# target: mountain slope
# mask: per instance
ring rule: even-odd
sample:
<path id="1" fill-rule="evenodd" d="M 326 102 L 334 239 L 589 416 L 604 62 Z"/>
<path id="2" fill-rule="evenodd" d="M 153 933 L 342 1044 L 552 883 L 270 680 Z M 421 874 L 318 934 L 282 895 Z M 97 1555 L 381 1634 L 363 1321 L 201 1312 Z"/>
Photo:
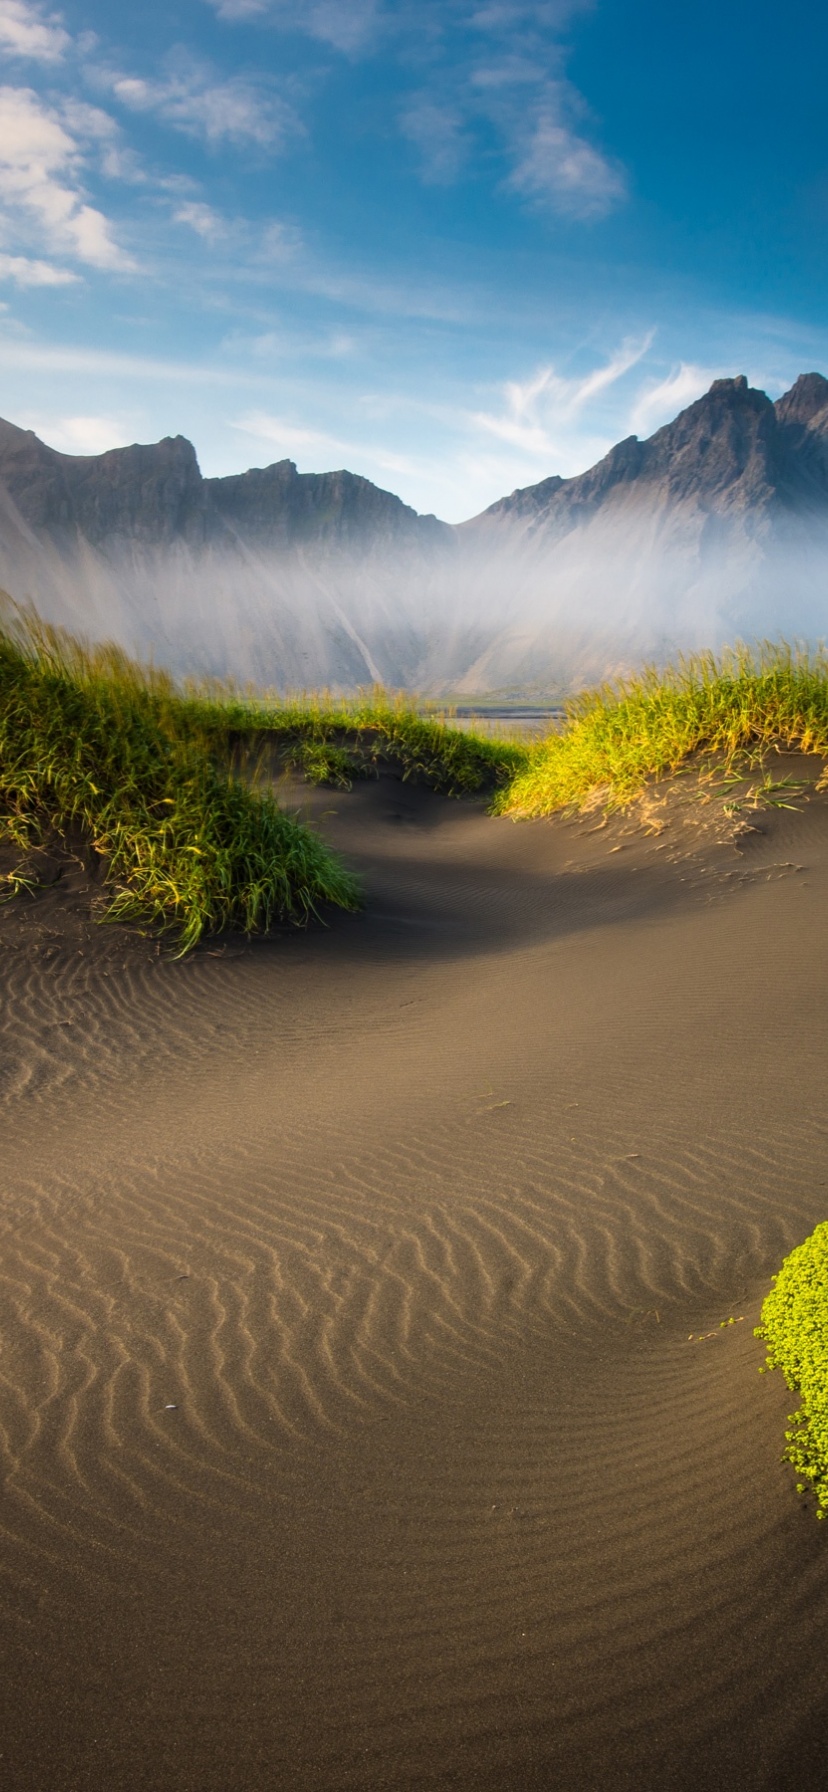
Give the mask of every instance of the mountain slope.
<path id="1" fill-rule="evenodd" d="M 813 509 L 828 521 L 828 381 L 818 374 L 804 375 L 775 406 L 763 392 L 749 387 L 745 376 L 715 381 L 708 392 L 645 442 L 631 436 L 614 447 L 600 463 L 580 476 L 564 480 L 547 480 L 501 499 L 462 528 L 468 535 L 517 524 L 525 534 L 561 535 L 591 520 L 602 510 L 631 502 L 643 508 L 661 508 L 666 516 L 681 506 L 702 514 L 742 518 L 751 533 L 762 527 L 770 512 L 801 514 Z"/>
<path id="2" fill-rule="evenodd" d="M 828 626 L 828 382 L 819 374 L 804 375 L 776 406 L 742 377 L 715 381 L 709 392 L 646 441 L 628 437 L 583 475 L 514 492 L 459 529 L 467 558 L 477 561 L 488 593 L 501 592 L 504 617 L 516 623 L 526 650 L 513 638 L 513 677 L 526 677 L 542 648 L 544 627 L 554 629 L 560 663 L 575 670 L 586 659 L 618 663 L 765 633 L 820 637 Z M 477 682 L 492 677 L 500 648 L 472 671 Z"/>
<path id="3" fill-rule="evenodd" d="M 762 632 L 820 636 L 828 630 L 828 379 L 810 372 L 776 403 L 739 378 L 715 381 L 709 392 L 646 441 L 628 437 L 586 473 L 565 480 L 556 475 L 510 495 L 458 528 L 418 515 L 397 497 L 346 471 L 301 475 L 290 460 L 225 478 L 202 478 L 193 446 L 181 436 L 89 457 L 65 456 L 13 424 L 0 422 L 0 581 L 17 599 L 32 598 L 47 617 L 96 636 L 110 636 L 177 668 L 248 677 L 283 687 L 362 684 L 376 679 L 438 691 L 528 685 L 558 688 L 650 657 Z"/>

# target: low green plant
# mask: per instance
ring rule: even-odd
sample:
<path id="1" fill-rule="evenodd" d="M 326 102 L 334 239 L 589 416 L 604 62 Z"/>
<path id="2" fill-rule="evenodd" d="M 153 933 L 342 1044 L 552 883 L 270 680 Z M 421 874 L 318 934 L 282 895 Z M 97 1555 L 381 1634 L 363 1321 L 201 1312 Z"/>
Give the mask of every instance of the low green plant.
<path id="1" fill-rule="evenodd" d="M 743 649 L 688 658 L 665 670 L 648 669 L 640 676 L 580 695 L 567 703 L 564 727 L 531 750 L 524 764 L 496 797 L 496 810 L 518 816 L 544 816 L 563 809 L 621 809 L 640 794 L 648 781 L 675 773 L 698 753 L 722 754 L 725 768 L 750 758 L 756 760 L 771 745 L 828 756 L 828 659 L 822 651 L 814 654 L 767 644 L 755 651 Z"/>
<path id="2" fill-rule="evenodd" d="M 355 779 L 365 775 L 366 767 L 350 753 L 328 740 L 298 740 L 290 747 L 285 755 L 285 765 L 301 771 L 306 780 L 313 785 L 326 785 L 349 790 Z"/>
<path id="3" fill-rule="evenodd" d="M 650 780 L 680 771 L 695 756 L 706 756 L 734 813 L 741 800 L 730 792 L 738 767 L 759 765 L 771 745 L 828 756 L 828 658 L 775 647 L 699 657 L 571 699 L 561 729 L 534 744 L 457 727 L 410 697 L 376 688 L 345 699 L 325 693 L 289 699 L 213 684 L 177 686 L 168 674 L 135 663 L 113 646 L 91 649 L 17 611 L 0 624 L 0 832 L 24 853 L 48 830 L 79 829 L 106 861 L 113 892 L 108 915 L 173 927 L 185 950 L 206 932 L 232 926 L 258 932 L 277 918 L 301 920 L 325 900 L 350 908 L 358 899 L 355 880 L 310 830 L 280 808 L 271 788 L 251 767 L 297 767 L 309 782 L 343 787 L 385 764 L 446 794 L 487 794 L 496 813 L 541 817 L 562 809 L 619 808 L 630 803 Z M 797 789 L 767 773 L 755 799 L 784 806 Z M 7 892 L 28 886 L 25 862 L 3 877 Z"/>
<path id="4" fill-rule="evenodd" d="M 0 811 L 3 835 L 24 855 L 50 834 L 80 833 L 105 862 L 111 893 L 107 917 L 172 929 L 183 952 L 204 935 L 232 927 L 251 933 L 265 930 L 276 920 L 303 921 L 325 901 L 352 909 L 360 898 L 356 880 L 311 830 L 282 811 L 271 791 L 259 789 L 232 773 L 226 733 L 206 725 L 195 707 L 177 694 L 170 678 L 138 667 L 113 648 L 91 653 L 60 633 L 18 616 L 0 632 Z M 6 877 L 7 889 L 21 888 L 27 881 L 25 861 Z"/>
<path id="5" fill-rule="evenodd" d="M 256 693 L 243 695 L 231 689 L 190 686 L 187 698 L 193 715 L 205 730 L 251 743 L 264 740 L 317 782 L 342 782 L 343 777 L 352 778 L 360 767 L 364 775 L 382 761 L 396 768 L 404 779 L 416 779 L 448 795 L 490 793 L 509 782 L 527 763 L 529 751 L 525 744 L 505 738 L 495 738 L 452 726 L 451 718 L 423 714 L 415 696 L 387 691 L 380 687 L 341 699 L 326 693 L 267 699 Z"/>
<path id="6" fill-rule="evenodd" d="M 818 1518 L 828 1516 L 828 1221 L 824 1222 L 785 1259 L 763 1304 L 756 1336 L 767 1344 L 767 1369 L 780 1369 L 789 1387 L 799 1394 L 801 1405 L 790 1417 L 783 1460 L 789 1461 L 799 1476 L 798 1490 L 801 1494 L 809 1485 L 815 1493 Z"/>
<path id="7" fill-rule="evenodd" d="M 106 917 L 171 929 L 185 952 L 205 934 L 236 927 L 248 933 L 266 930 L 275 920 L 304 921 L 323 901 L 352 909 L 359 901 L 358 883 L 313 831 L 283 810 L 260 773 L 270 758 L 299 768 L 309 782 L 345 786 L 385 762 L 447 794 L 493 790 L 525 762 L 525 750 L 514 742 L 488 740 L 419 713 L 415 700 L 376 689 L 347 700 L 323 696 L 284 701 L 212 684 L 178 687 L 168 673 L 137 664 L 112 644 L 91 648 L 10 605 L 0 623 L 0 840 L 13 843 L 22 860 L 0 878 L 0 893 L 10 895 L 36 886 L 25 858 L 49 835 L 78 832 L 105 861 L 110 896 Z"/>

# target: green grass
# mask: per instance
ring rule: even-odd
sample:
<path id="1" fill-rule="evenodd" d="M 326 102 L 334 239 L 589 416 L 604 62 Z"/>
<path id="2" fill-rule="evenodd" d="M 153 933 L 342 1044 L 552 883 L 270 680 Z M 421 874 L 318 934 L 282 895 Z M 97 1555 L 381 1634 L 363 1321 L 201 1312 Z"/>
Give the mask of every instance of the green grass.
<path id="1" fill-rule="evenodd" d="M 526 758 L 518 746 L 476 737 L 419 714 L 413 701 L 379 691 L 345 702 L 326 697 L 283 702 L 209 685 L 177 688 L 170 676 L 136 664 L 112 646 L 90 649 L 11 606 L 0 628 L 0 839 L 15 844 L 20 860 L 1 880 L 9 897 L 34 886 L 33 850 L 51 836 L 80 835 L 104 859 L 110 896 L 106 917 L 171 931 L 185 952 L 204 935 L 235 927 L 249 934 L 267 930 L 275 920 L 303 921 L 325 902 L 353 909 L 360 899 L 357 882 L 312 830 L 282 809 L 258 772 L 298 767 L 309 782 L 346 786 L 390 760 L 405 778 L 416 777 L 447 793 L 491 791 Z"/>
<path id="2" fill-rule="evenodd" d="M 352 908 L 359 899 L 355 880 L 310 829 L 280 808 L 272 787 L 280 772 L 297 769 L 308 782 L 344 788 L 386 764 L 447 794 L 486 794 L 495 813 L 541 817 L 562 810 L 625 807 L 653 780 L 676 773 L 701 753 L 717 754 L 723 795 L 732 771 L 775 745 L 828 756 L 828 658 L 774 647 L 697 658 L 580 696 L 569 702 L 562 727 L 539 743 L 460 729 L 411 698 L 377 689 L 345 700 L 324 694 L 287 700 L 212 684 L 177 686 L 168 675 L 135 664 L 113 647 L 90 649 L 40 624 L 32 613 L 11 612 L 0 628 L 0 838 L 14 841 L 23 857 L 4 880 L 9 895 L 32 884 L 27 852 L 50 833 L 80 832 L 105 861 L 111 892 L 108 917 L 172 929 L 185 951 L 206 934 L 229 928 L 263 932 L 276 920 L 303 920 L 325 902 Z M 790 791 L 766 776 L 766 800 L 783 802 Z"/>
<path id="3" fill-rule="evenodd" d="M 764 1303 L 756 1335 L 767 1343 L 767 1368 L 780 1368 L 789 1387 L 799 1395 L 801 1405 L 789 1418 L 784 1455 L 801 1478 L 797 1488 L 801 1494 L 809 1485 L 815 1493 L 818 1518 L 828 1516 L 828 1220 L 786 1258 Z"/>
<path id="4" fill-rule="evenodd" d="M 562 809 L 623 808 L 641 793 L 648 782 L 675 773 L 696 754 L 706 752 L 722 756 L 726 766 L 773 745 L 828 756 L 828 658 L 822 653 L 811 654 L 768 645 L 753 653 L 746 649 L 694 657 L 666 670 L 647 670 L 638 678 L 603 687 L 569 701 L 563 729 L 535 747 L 496 800 L 497 811 L 517 816 L 547 816 Z"/>
<path id="5" fill-rule="evenodd" d="M 184 951 L 206 934 L 234 927 L 250 933 L 266 930 L 275 920 L 303 921 L 325 902 L 352 909 L 359 901 L 358 884 L 318 837 L 281 809 L 272 794 L 232 775 L 227 730 L 207 725 L 197 706 L 182 700 L 167 677 L 137 668 L 113 649 L 91 652 L 28 618 L 0 631 L 0 837 L 13 842 L 23 857 L 6 879 L 7 894 L 26 886 L 26 856 L 51 834 L 81 836 L 105 861 L 111 897 L 106 917 L 171 930 Z"/>
<path id="6" fill-rule="evenodd" d="M 377 688 L 345 699 L 326 694 L 303 694 L 293 699 L 269 698 L 216 687 L 190 687 L 188 700 L 192 713 L 207 731 L 249 743 L 266 741 L 283 755 L 283 763 L 297 766 L 313 782 L 328 782 L 341 787 L 375 770 L 381 761 L 394 765 L 404 778 L 415 778 L 448 795 L 490 793 L 507 783 L 527 762 L 527 747 L 512 739 L 494 738 L 451 726 L 451 718 L 422 714 L 416 697 Z"/>

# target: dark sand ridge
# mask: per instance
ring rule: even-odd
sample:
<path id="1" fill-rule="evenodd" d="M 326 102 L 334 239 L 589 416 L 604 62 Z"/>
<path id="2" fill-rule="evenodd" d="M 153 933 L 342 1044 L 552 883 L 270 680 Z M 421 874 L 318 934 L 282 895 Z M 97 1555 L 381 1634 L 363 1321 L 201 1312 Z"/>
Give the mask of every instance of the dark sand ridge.
<path id="1" fill-rule="evenodd" d="M 32 903 L 2 909 L 4 1153 L 0 1407 L 4 1461 L 2 1758 L 6 1785 L 45 1792 L 246 1792 L 400 1788 L 796 1788 L 819 1782 L 828 1714 L 828 1527 L 816 1525 L 779 1458 L 790 1396 L 779 1378 L 761 1378 L 752 1324 L 779 1258 L 828 1211 L 825 1111 L 828 798 L 766 816 L 739 848 L 691 833 L 646 840 L 615 824 L 512 824 L 382 778 L 347 795 L 304 797 L 367 878 L 367 912 L 321 929 L 172 964 L 118 930 L 92 930 L 78 872 Z"/>

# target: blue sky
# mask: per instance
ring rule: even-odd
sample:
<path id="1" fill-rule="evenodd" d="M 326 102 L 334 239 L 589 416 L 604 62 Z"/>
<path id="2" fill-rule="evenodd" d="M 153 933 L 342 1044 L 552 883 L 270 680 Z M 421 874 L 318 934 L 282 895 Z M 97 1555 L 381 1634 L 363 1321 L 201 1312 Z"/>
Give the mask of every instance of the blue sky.
<path id="1" fill-rule="evenodd" d="M 828 369 L 828 148 L 824 96 L 828 15 L 820 9 L 734 0 L 670 6 L 650 0 L 145 0 L 127 9 L 89 0 L 57 9 L 25 0 L 0 0 L 0 413 L 71 453 L 184 432 L 210 475 L 291 456 L 303 471 L 347 466 L 452 521 L 472 514 L 514 486 L 582 470 L 625 434 L 649 434 L 721 374 L 743 372 L 775 396 L 803 369 Z"/>

